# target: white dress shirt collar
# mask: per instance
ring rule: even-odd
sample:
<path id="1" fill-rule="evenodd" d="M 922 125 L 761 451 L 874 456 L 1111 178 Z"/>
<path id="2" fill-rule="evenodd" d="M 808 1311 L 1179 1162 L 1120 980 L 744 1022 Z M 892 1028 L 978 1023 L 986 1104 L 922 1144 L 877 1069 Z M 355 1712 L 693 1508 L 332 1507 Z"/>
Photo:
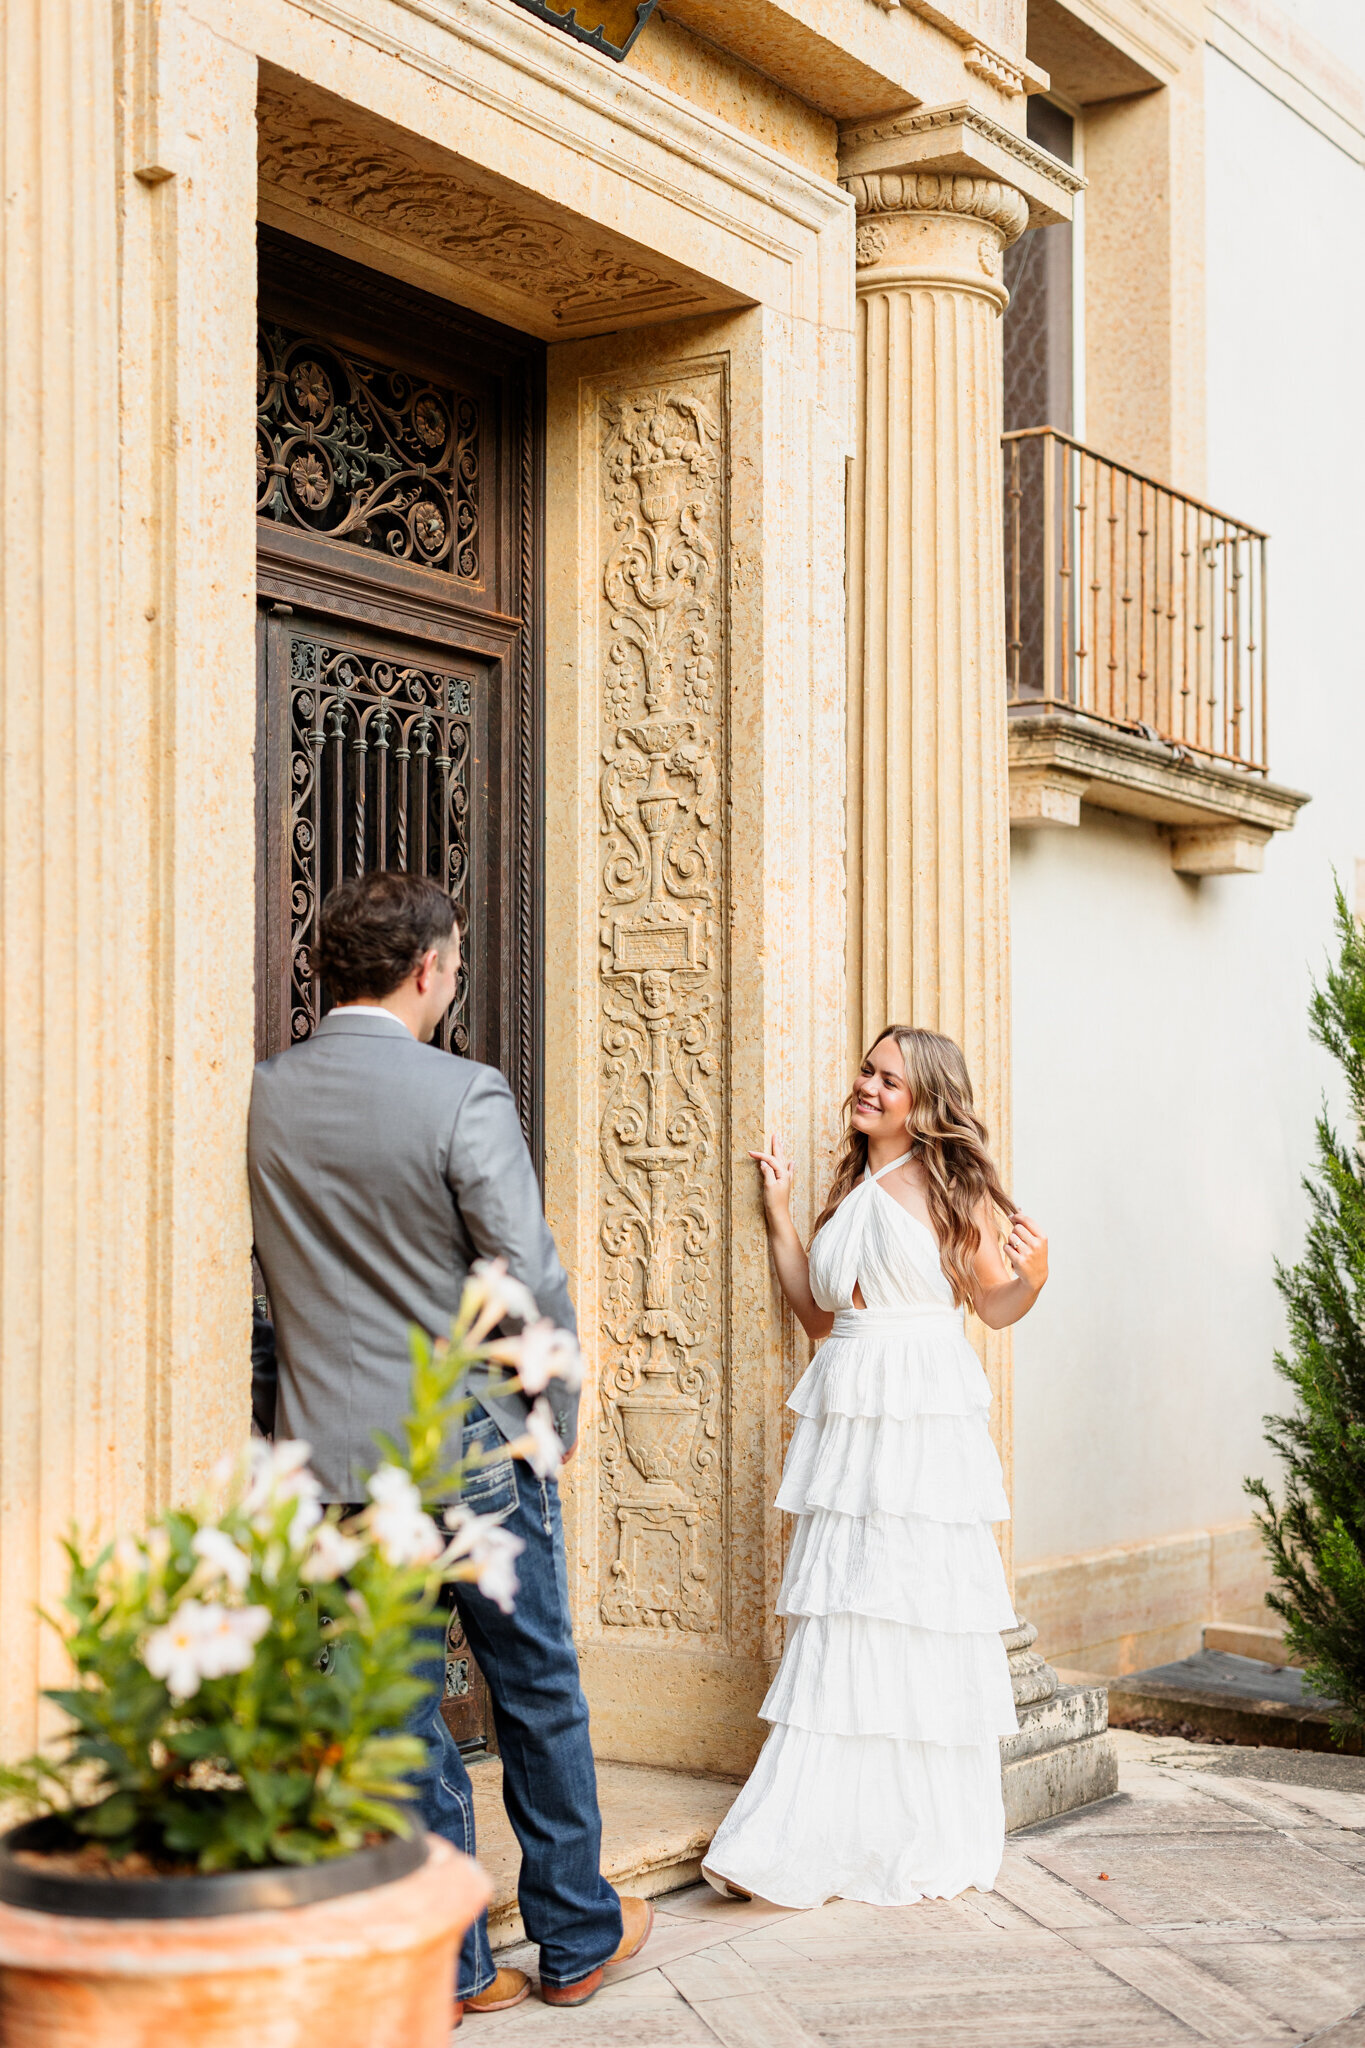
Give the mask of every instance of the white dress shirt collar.
<path id="1" fill-rule="evenodd" d="M 365 1003 L 352 1003 L 334 1006 L 329 1015 L 340 1017 L 348 1017 L 358 1015 L 385 1019 L 408 1033 L 408 1027 L 394 1012 L 380 1005 Z"/>

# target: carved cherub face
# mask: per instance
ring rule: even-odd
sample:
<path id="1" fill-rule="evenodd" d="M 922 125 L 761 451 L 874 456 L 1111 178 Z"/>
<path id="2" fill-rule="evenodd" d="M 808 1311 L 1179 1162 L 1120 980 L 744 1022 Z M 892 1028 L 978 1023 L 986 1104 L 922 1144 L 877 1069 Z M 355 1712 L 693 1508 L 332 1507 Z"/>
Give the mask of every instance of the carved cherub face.
<path id="1" fill-rule="evenodd" d="M 672 1006 L 671 978 L 667 971 L 652 970 L 643 974 L 641 981 L 642 1000 L 649 1011 L 658 1013 Z"/>

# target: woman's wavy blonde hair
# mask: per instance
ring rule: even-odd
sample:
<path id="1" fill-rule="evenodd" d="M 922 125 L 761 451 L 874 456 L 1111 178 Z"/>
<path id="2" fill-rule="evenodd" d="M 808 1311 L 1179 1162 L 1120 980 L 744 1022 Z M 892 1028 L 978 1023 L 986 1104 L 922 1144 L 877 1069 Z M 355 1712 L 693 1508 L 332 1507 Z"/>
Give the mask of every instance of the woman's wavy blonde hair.
<path id="1" fill-rule="evenodd" d="M 975 1257 L 980 1243 L 976 1213 L 983 1199 L 1008 1218 L 1015 1209 L 987 1149 L 987 1129 L 974 1112 L 972 1087 L 963 1054 L 954 1040 L 926 1030 L 890 1023 L 877 1035 L 863 1061 L 884 1041 L 894 1039 L 903 1057 L 911 1107 L 905 1126 L 911 1152 L 924 1168 L 927 1204 L 940 1248 L 941 1262 L 957 1305 L 969 1303 L 975 1278 Z M 814 1227 L 817 1232 L 861 1180 L 867 1164 L 867 1137 L 848 1124 L 825 1206 Z M 843 1107 L 847 1123 L 856 1098 L 856 1082 Z"/>

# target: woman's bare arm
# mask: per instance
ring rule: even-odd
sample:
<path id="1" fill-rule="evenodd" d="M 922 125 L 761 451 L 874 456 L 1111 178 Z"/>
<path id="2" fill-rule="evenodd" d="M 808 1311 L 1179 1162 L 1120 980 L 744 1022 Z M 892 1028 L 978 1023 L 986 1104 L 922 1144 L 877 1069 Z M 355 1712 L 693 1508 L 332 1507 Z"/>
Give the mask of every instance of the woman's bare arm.
<path id="1" fill-rule="evenodd" d="M 1038 1223 L 1020 1212 L 1014 1215 L 1002 1256 L 992 1211 L 984 1201 L 978 1213 L 979 1246 L 975 1263 L 976 1279 L 971 1306 L 984 1324 L 999 1331 L 1016 1323 L 1031 1309 L 1048 1277 L 1048 1243 Z"/>
<path id="2" fill-rule="evenodd" d="M 809 1337 L 815 1340 L 828 1336 L 835 1318 L 816 1304 L 811 1290 L 807 1255 L 791 1217 L 789 1206 L 794 1170 L 774 1133 L 768 1150 L 749 1153 L 760 1168 L 765 1217 L 773 1259 L 781 1289 Z"/>

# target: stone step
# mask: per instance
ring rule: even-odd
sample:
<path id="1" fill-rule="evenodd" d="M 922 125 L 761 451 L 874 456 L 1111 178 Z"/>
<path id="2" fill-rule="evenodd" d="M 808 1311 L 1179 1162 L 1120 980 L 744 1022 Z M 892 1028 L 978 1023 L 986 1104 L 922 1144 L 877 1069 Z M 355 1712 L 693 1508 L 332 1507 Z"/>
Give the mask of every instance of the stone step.
<path id="1" fill-rule="evenodd" d="M 1361 1754 L 1361 1731 L 1351 1731 L 1341 1743 L 1334 1736 L 1329 1703 L 1307 1690 L 1301 1670 L 1209 1648 L 1179 1662 L 1108 1679 L 1110 1721 L 1113 1726 L 1147 1728 L 1242 1744 Z"/>
<path id="2" fill-rule="evenodd" d="M 1302 1660 L 1298 1654 L 1290 1651 L 1286 1645 L 1282 1629 L 1224 1622 L 1205 1624 L 1202 1633 L 1202 1646 L 1205 1650 L 1222 1652 L 1265 1662 L 1277 1668 L 1301 1666 Z"/>
<path id="3" fill-rule="evenodd" d="M 740 1788 L 735 1781 L 645 1766 L 598 1760 L 597 1768 L 599 1800 L 603 1822 L 602 1871 L 618 1890 L 649 1898 L 697 1882 L 703 1853 Z M 494 1895 L 489 1911 L 490 1940 L 495 1948 L 507 1948 L 526 1939 L 516 1899 L 521 1854 L 503 1806 L 501 1760 L 487 1757 L 470 1765 L 479 1860 L 493 1881 Z"/>

